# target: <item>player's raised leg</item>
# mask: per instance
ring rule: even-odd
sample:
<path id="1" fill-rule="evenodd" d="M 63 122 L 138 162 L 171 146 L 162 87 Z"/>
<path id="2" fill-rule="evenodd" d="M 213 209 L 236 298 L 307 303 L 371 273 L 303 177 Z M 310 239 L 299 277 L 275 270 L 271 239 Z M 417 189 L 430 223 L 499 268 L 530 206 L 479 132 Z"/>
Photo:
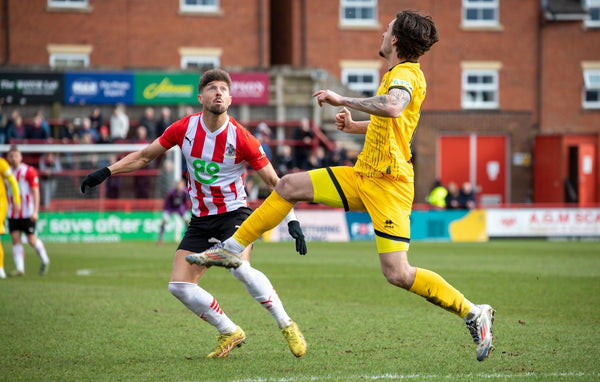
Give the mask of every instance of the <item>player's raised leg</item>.
<path id="1" fill-rule="evenodd" d="M 237 268 L 241 263 L 241 252 L 263 234 L 274 228 L 290 214 L 297 201 L 312 201 L 313 196 L 312 181 L 308 171 L 286 175 L 281 179 L 276 188 L 267 198 L 241 225 L 233 235 L 222 243 L 216 245 L 203 252 L 190 255 L 185 259 L 192 264 L 205 265 L 213 265 Z"/>

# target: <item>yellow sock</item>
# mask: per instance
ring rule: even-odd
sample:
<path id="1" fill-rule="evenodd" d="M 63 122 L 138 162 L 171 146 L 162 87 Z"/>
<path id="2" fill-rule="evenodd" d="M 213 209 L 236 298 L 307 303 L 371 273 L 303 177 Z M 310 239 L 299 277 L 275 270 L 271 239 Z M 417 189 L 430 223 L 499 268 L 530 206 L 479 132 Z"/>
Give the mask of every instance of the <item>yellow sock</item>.
<path id="1" fill-rule="evenodd" d="M 292 209 L 294 205 L 278 195 L 274 190 L 265 201 L 250 215 L 233 235 L 233 239 L 244 246 L 248 246 L 255 241 L 264 233 L 276 227 Z"/>
<path id="2" fill-rule="evenodd" d="M 417 268 L 415 279 L 410 291 L 425 298 L 430 302 L 447 310 L 463 318 L 468 314 L 471 308 L 471 304 L 462 294 L 436 273 L 425 269 Z"/>
<path id="3" fill-rule="evenodd" d="M 4 253 L 3 248 L 0 242 L 0 268 L 3 268 L 4 262 Z"/>

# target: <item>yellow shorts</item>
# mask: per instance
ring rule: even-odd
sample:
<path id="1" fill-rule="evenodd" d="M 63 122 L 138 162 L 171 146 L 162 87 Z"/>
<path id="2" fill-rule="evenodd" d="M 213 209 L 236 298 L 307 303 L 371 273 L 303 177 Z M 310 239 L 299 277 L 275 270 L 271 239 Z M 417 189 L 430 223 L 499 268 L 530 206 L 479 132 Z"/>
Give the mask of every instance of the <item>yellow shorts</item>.
<path id="1" fill-rule="evenodd" d="M 343 166 L 318 169 L 309 171 L 313 186 L 314 196 L 313 202 L 321 203 L 332 207 L 343 208 L 347 211 L 365 211 L 369 213 L 375 230 L 377 246 L 379 253 L 384 253 L 408 250 L 410 241 L 410 216 L 414 194 L 414 184 L 395 180 L 385 177 L 378 178 L 366 177 L 355 172 L 352 167 Z"/>

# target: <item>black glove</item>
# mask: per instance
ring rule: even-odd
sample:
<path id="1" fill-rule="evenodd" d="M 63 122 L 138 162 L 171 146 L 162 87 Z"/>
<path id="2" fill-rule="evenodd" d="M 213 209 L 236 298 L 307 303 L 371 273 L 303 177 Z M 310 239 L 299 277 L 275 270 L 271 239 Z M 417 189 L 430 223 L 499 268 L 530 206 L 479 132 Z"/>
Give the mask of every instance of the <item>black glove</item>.
<path id="1" fill-rule="evenodd" d="M 87 175 L 84 179 L 81 184 L 81 193 L 85 193 L 87 189 L 90 189 L 98 185 L 108 178 L 111 174 L 111 173 L 107 166 L 103 168 L 98 170 Z"/>
<path id="2" fill-rule="evenodd" d="M 304 255 L 307 253 L 307 249 L 304 235 L 299 223 L 297 220 L 293 220 L 288 223 L 288 230 L 290 235 L 295 239 L 296 243 L 296 250 L 300 255 Z"/>

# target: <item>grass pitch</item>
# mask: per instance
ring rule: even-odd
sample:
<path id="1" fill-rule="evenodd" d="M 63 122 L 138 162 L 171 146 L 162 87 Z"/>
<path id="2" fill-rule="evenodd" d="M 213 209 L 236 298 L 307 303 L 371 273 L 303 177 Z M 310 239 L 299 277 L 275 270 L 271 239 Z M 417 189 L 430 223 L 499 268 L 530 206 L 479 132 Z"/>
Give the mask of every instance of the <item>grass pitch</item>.
<path id="1" fill-rule="evenodd" d="M 224 269 L 211 268 L 199 283 L 216 297 L 224 311 L 247 332 L 249 342 L 221 361 L 205 358 L 216 344 L 216 330 L 190 312 L 167 291 L 175 244 L 157 247 L 152 243 L 90 244 L 46 244 L 52 262 L 49 275 L 38 277 L 39 260 L 28 246 L 25 277 L 0 280 L 0 381 L 273 381 L 458 380 L 524 380 L 528 381 L 571 380 L 583 381 L 600 379 L 600 243 L 586 242 L 502 241 L 486 243 L 413 243 L 410 252 L 411 264 L 436 271 L 474 302 L 491 304 L 497 311 L 494 329 L 496 349 L 485 362 L 476 362 L 474 345 L 462 320 L 415 295 L 387 284 L 381 273 L 374 242 L 330 243 L 309 242 L 309 255 L 295 255 L 292 243 L 256 243 L 252 264 L 269 276 L 291 317 L 297 321 L 308 342 L 308 354 L 296 360 L 269 314 L 247 294 L 242 284 Z M 6 271 L 13 269 L 10 245 L 4 242 Z"/>

